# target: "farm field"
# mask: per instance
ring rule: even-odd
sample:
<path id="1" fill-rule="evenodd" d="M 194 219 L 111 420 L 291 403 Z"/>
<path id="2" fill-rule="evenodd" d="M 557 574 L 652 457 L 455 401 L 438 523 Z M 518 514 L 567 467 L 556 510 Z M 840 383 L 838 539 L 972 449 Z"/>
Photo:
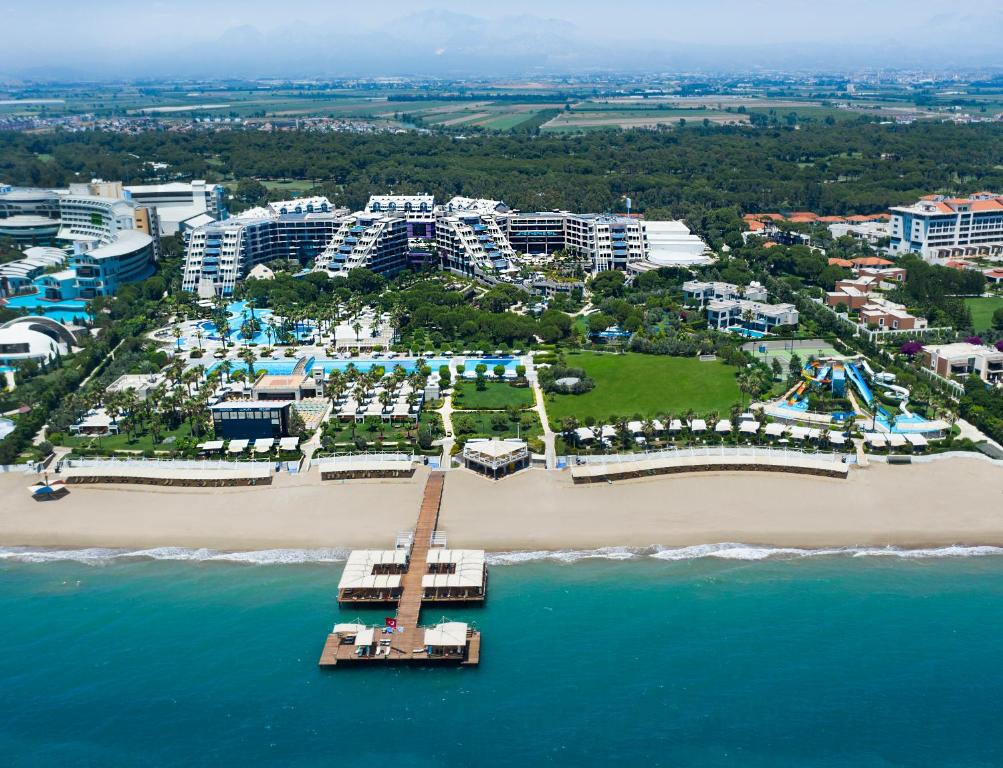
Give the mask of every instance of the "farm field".
<path id="1" fill-rule="evenodd" d="M 596 382 L 593 390 L 581 395 L 547 395 L 547 413 L 552 426 L 558 427 L 563 419 L 573 416 L 582 422 L 590 416 L 601 422 L 613 416 L 630 416 L 653 417 L 665 413 L 684 414 L 689 410 L 702 415 L 714 410 L 723 414 L 742 399 L 736 380 L 737 370 L 718 361 L 702 362 L 697 359 L 627 353 L 622 355 L 594 353 L 569 354 L 566 360 L 568 367 L 581 368 Z"/>

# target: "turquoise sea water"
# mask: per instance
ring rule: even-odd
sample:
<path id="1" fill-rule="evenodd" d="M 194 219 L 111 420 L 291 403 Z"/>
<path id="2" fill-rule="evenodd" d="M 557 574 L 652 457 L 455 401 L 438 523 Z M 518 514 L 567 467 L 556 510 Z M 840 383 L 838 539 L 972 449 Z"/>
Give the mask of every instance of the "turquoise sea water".
<path id="1" fill-rule="evenodd" d="M 1003 557 L 916 559 L 838 556 L 744 562 L 711 559 L 548 562 L 493 566 L 486 606 L 445 612 L 452 618 L 475 621 L 485 634 L 480 669 L 384 669 L 319 671 L 315 663 L 330 625 L 359 613 L 339 611 L 333 598 L 340 564 L 247 565 L 213 562 L 117 561 L 96 567 L 70 562 L 0 564 L 0 765 L 20 766 L 401 764 L 411 766 L 615 765 L 744 766 L 997 766 L 1003 763 Z"/>

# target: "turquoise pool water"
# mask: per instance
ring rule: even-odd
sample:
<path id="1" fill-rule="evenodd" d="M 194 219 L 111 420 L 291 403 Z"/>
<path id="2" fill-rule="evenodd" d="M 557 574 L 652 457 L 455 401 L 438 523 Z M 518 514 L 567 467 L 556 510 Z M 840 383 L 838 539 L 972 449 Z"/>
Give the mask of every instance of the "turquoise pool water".
<path id="1" fill-rule="evenodd" d="M 374 359 L 370 358 L 356 358 L 348 360 L 309 359 L 303 371 L 310 376 L 317 367 L 327 376 L 333 370 L 344 371 L 351 366 L 363 373 L 368 372 L 375 367 L 383 367 L 387 373 L 399 365 L 409 374 L 414 372 L 416 368 L 417 358 Z M 286 358 L 278 360 L 264 359 L 254 362 L 255 371 L 263 371 L 273 375 L 290 375 L 300 358 Z M 508 370 L 515 370 L 519 359 L 512 357 L 484 358 L 469 359 L 466 363 L 466 370 L 471 371 L 480 363 L 487 365 L 489 370 L 498 365 L 502 365 Z M 448 365 L 451 361 L 446 358 L 429 358 L 424 361 L 435 372 L 441 365 Z M 236 369 L 244 365 L 241 361 L 232 361 Z M 210 372 L 221 364 L 217 362 L 210 366 Z"/>
<path id="2" fill-rule="evenodd" d="M 78 324 L 92 319 L 91 315 L 87 310 L 87 302 L 83 300 L 50 301 L 43 298 L 38 294 L 31 294 L 12 297 L 5 300 L 6 307 L 17 309 L 26 309 L 34 314 L 43 315 L 65 324 Z"/>

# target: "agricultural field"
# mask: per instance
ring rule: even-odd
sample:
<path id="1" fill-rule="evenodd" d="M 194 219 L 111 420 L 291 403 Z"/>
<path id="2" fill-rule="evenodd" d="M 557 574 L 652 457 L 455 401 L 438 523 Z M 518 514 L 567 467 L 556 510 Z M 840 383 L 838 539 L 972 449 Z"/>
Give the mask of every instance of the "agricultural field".
<path id="1" fill-rule="evenodd" d="M 614 416 L 629 416 L 654 417 L 668 412 L 680 416 L 691 410 L 699 415 L 714 411 L 724 414 L 742 399 L 736 380 L 737 370 L 718 361 L 703 362 L 698 359 L 635 354 L 631 353 L 621 355 L 594 353 L 568 354 L 566 362 L 569 367 L 582 368 L 595 383 L 594 390 L 578 395 L 548 394 L 546 406 L 549 420 L 556 429 L 564 419 L 573 416 L 583 423 L 588 416 L 602 422 Z"/>

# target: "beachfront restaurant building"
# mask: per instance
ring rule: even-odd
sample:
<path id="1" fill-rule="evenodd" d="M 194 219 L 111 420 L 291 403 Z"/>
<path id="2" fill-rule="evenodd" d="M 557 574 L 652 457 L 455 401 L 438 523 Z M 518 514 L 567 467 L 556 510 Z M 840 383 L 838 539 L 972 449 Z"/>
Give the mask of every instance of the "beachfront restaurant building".
<path id="1" fill-rule="evenodd" d="M 479 440 L 473 439 L 465 443 L 462 454 L 463 466 L 496 479 L 528 467 L 532 459 L 526 442 L 521 440 L 511 440 L 489 439 Z"/>
<path id="2" fill-rule="evenodd" d="M 255 440 L 262 438 L 281 438 L 289 435 L 292 401 L 264 400 L 247 400 L 245 401 L 226 401 L 210 406 L 215 435 L 219 439 L 232 440 L 236 439 Z"/>

